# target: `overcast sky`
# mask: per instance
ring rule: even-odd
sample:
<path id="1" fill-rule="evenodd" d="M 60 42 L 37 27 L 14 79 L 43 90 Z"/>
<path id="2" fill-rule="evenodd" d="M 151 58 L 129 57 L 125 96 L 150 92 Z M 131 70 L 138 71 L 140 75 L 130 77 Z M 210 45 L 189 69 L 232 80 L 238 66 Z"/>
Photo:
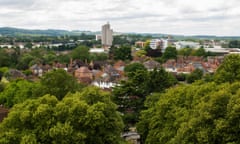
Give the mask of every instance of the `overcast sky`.
<path id="1" fill-rule="evenodd" d="M 83 30 L 100 31 L 102 25 L 109 21 L 114 31 L 121 32 L 141 32 L 173 34 L 196 35 L 216 35 L 221 36 L 225 35 L 232 36 L 240 36 L 240 0 L 0 0 L 0 27 L 14 27 L 32 29 L 55 29 L 78 30 Z"/>

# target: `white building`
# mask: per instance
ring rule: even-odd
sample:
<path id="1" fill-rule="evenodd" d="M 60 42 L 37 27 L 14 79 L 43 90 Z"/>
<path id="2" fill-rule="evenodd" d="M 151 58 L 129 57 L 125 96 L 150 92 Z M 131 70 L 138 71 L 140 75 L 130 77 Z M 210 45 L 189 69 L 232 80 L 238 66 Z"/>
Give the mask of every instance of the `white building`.
<path id="1" fill-rule="evenodd" d="M 99 34 L 95 35 L 97 37 L 95 39 L 96 41 L 101 40 L 101 36 L 102 35 Z"/>
<path id="2" fill-rule="evenodd" d="M 152 39 L 150 42 L 150 48 L 155 49 L 159 48 L 157 47 L 160 46 L 160 42 L 162 42 L 158 39 Z"/>
<path id="3" fill-rule="evenodd" d="M 95 81 L 91 84 L 98 87 L 99 87 L 103 89 L 108 88 L 112 88 L 116 86 L 118 84 L 111 82 L 107 82 L 99 81 Z"/>
<path id="4" fill-rule="evenodd" d="M 154 50 L 158 48 L 160 48 L 162 52 L 164 52 L 168 45 L 168 40 L 164 39 L 152 39 L 150 42 L 150 48 L 154 49 Z"/>
<path id="5" fill-rule="evenodd" d="M 0 45 L 0 48 L 12 48 L 13 46 L 14 45 L 6 44 L 2 44 L 4 45 Z"/>
<path id="6" fill-rule="evenodd" d="M 48 45 L 50 48 L 62 46 L 64 44 L 62 43 L 57 43 L 55 44 L 50 44 Z"/>
<path id="7" fill-rule="evenodd" d="M 113 31 L 114 30 L 110 29 L 110 24 L 108 23 L 102 26 L 102 34 L 101 39 L 103 47 L 110 47 L 112 45 L 113 39 Z"/>
<path id="8" fill-rule="evenodd" d="M 207 51 L 217 53 L 227 54 L 240 53 L 240 49 L 236 48 L 204 48 L 206 52 Z"/>
<path id="9" fill-rule="evenodd" d="M 106 53 L 106 50 L 103 48 L 92 48 L 88 51 L 91 53 Z"/>
<path id="10" fill-rule="evenodd" d="M 179 41 L 174 43 L 176 47 L 176 49 L 187 48 L 185 47 L 194 48 L 200 48 L 200 44 L 195 42 L 187 41 Z"/>

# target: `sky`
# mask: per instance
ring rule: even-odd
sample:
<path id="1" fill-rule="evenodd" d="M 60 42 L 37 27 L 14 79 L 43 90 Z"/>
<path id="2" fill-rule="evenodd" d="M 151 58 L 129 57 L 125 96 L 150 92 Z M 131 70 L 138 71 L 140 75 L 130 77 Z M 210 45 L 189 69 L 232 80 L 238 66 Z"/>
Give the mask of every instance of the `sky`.
<path id="1" fill-rule="evenodd" d="M 111 24 L 111 28 L 116 32 L 156 33 L 190 35 L 206 35 L 229 36 L 240 36 L 240 0 L 0 0 L 0 27 L 13 27 L 31 29 L 53 29 L 76 30 L 81 30 L 100 31 L 102 25 L 108 22 Z"/>

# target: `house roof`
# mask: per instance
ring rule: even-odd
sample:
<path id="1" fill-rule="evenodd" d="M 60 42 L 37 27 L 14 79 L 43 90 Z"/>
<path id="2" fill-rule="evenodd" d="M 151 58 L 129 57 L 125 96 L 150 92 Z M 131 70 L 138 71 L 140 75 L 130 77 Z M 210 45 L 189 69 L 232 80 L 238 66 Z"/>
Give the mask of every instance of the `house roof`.
<path id="1" fill-rule="evenodd" d="M 83 66 L 79 68 L 75 71 L 78 73 L 93 73 L 87 68 L 89 67 Z"/>
<path id="2" fill-rule="evenodd" d="M 121 60 L 117 61 L 114 65 L 114 67 L 121 67 L 127 65 L 122 61 Z"/>
<path id="3" fill-rule="evenodd" d="M 143 64 L 147 69 L 151 69 L 158 68 L 160 67 L 160 63 L 153 60 L 150 60 L 143 63 Z"/>
<path id="4" fill-rule="evenodd" d="M 16 78 L 25 78 L 26 76 L 20 71 L 15 69 L 11 69 L 10 71 L 9 69 L 9 73 L 11 77 Z"/>

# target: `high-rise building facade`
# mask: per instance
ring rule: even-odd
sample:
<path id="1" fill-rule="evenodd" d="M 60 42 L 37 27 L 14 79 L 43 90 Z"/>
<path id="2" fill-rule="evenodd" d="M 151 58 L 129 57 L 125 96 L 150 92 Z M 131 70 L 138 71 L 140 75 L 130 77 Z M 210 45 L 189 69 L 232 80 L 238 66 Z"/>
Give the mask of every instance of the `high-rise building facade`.
<path id="1" fill-rule="evenodd" d="M 101 39 L 103 47 L 110 47 L 112 45 L 113 37 L 113 31 L 114 30 L 110 29 L 110 24 L 108 23 L 102 26 L 102 35 Z"/>

